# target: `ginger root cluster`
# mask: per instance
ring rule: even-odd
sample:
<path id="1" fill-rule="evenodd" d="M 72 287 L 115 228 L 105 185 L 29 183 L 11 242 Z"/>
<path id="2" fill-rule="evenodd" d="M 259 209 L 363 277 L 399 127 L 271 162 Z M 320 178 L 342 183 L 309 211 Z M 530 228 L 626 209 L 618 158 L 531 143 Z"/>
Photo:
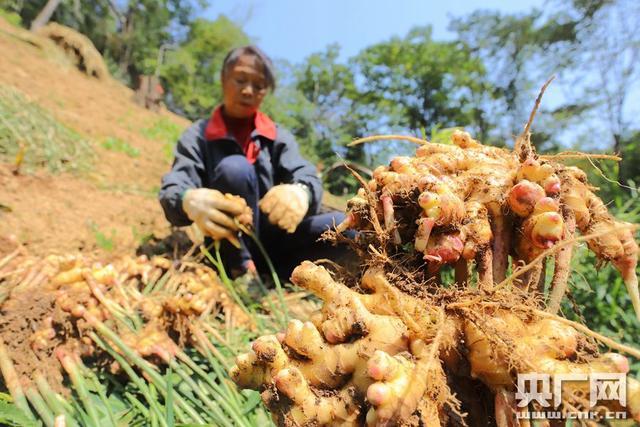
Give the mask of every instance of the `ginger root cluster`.
<path id="1" fill-rule="evenodd" d="M 636 272 L 638 250 L 633 227 L 612 217 L 587 181 L 584 172 L 536 154 L 527 131 L 517 139 L 514 151 L 482 145 L 465 132 L 455 131 L 449 144 L 424 143 L 413 157 L 395 157 L 388 166 L 378 167 L 348 204 L 346 220 L 337 226 L 333 237 L 350 228 L 358 231 L 353 245 L 361 257 L 362 269 L 343 282 L 324 268 L 306 261 L 294 271 L 291 282 L 312 292 L 324 301 L 322 309 L 307 321 L 291 320 L 285 332 L 258 338 L 247 353 L 238 356 L 230 375 L 240 387 L 258 390 L 278 425 L 341 425 L 507 426 L 528 425 L 526 420 L 517 421 L 518 412 L 542 410 L 536 402 L 520 407 L 516 398 L 518 373 L 560 374 L 627 373 L 630 367 L 621 345 L 618 353 L 598 353 L 597 335 L 555 314 L 567 287 L 573 246 L 582 238 L 601 260 L 611 262 L 621 274 L 639 319 L 640 301 Z M 640 422 L 640 382 L 627 376 L 627 406 L 622 408 L 613 401 L 598 402 L 594 410 L 589 403 L 589 382 L 565 384 L 558 412 L 566 413 L 578 411 L 626 411 L 627 416 Z M 553 274 L 548 290 L 545 282 L 547 261 L 553 259 Z M 453 284 L 444 280 L 448 271 L 453 271 Z"/>

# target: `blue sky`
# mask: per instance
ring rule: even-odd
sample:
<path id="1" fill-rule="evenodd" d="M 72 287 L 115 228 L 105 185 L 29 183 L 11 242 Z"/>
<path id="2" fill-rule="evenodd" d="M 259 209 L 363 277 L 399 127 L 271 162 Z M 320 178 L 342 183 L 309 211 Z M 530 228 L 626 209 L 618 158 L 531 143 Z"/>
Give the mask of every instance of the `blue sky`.
<path id="1" fill-rule="evenodd" d="M 562 0 L 326 0 L 322 1 L 286 0 L 213 0 L 211 5 L 204 13 L 204 17 L 214 19 L 220 14 L 224 14 L 242 27 L 245 32 L 273 59 L 283 59 L 296 64 L 312 53 L 324 50 L 327 45 L 337 42 L 341 47 L 341 59 L 345 60 L 357 54 L 361 49 L 396 36 L 405 36 L 412 27 L 420 25 L 432 25 L 435 40 L 453 39 L 454 35 L 447 29 L 452 17 L 464 17 L 479 9 L 496 10 L 505 13 L 527 12 L 534 8 L 542 9 L 547 4 Z M 610 138 L 606 132 L 597 138 L 593 132 L 606 130 L 605 119 L 596 110 L 585 122 L 567 130 L 563 136 L 555 135 L 566 142 L 575 139 L 577 135 L 586 135 L 579 144 L 599 146 L 602 138 Z M 570 101 L 576 94 L 571 80 L 558 76 L 545 95 L 543 107 L 549 109 Z M 624 110 L 628 120 L 640 113 L 636 100 L 640 93 L 640 86 L 637 82 L 629 87 L 633 95 L 628 97 Z M 639 0 L 628 0 L 632 3 Z"/>
<path id="2" fill-rule="evenodd" d="M 245 31 L 269 56 L 297 63 L 310 54 L 324 49 L 330 43 L 340 43 L 344 59 L 354 55 L 363 48 L 396 35 L 403 36 L 414 26 L 430 24 L 434 31 L 434 38 L 443 40 L 452 37 L 447 30 L 450 17 L 464 16 L 479 8 L 498 10 L 505 12 L 527 11 L 534 7 L 542 8 L 545 0 L 447 0 L 443 1 L 429 0 L 328 0 L 321 1 L 282 0 L 215 0 L 205 13 L 205 17 L 214 19 L 220 14 L 224 14 L 242 26 Z"/>

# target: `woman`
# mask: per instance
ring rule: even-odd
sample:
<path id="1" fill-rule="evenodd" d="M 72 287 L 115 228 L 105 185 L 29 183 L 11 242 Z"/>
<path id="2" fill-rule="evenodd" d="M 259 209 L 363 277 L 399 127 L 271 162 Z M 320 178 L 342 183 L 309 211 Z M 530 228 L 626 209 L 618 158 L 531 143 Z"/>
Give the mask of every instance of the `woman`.
<path id="1" fill-rule="evenodd" d="M 245 46 L 231 50 L 224 60 L 221 72 L 223 103 L 214 110 L 210 118 L 195 122 L 181 137 L 177 145 L 172 170 L 163 177 L 159 198 L 167 218 L 173 225 L 182 226 L 195 222 L 211 239 L 222 240 L 222 250 L 226 266 L 234 276 L 255 271 L 264 264 L 254 243 L 248 236 L 241 236 L 239 250 L 228 243 L 239 233 L 231 216 L 239 214 L 244 208 L 242 201 L 224 198 L 224 192 L 240 196 L 252 210 L 254 230 L 282 275 L 288 276 L 293 267 L 303 259 L 335 257 L 339 255 L 335 248 L 316 241 L 325 230 L 343 220 L 344 216 L 337 212 L 318 214 L 322 196 L 322 185 L 313 165 L 300 156 L 297 144 L 291 134 L 278 126 L 267 116 L 259 108 L 267 92 L 275 89 L 274 71 L 270 59 L 255 46 Z"/>

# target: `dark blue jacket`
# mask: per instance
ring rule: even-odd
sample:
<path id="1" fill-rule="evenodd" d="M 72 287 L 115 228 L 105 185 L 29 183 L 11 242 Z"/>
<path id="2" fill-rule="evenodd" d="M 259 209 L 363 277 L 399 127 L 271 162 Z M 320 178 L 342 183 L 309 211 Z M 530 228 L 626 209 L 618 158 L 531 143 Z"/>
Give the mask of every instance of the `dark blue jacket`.
<path id="1" fill-rule="evenodd" d="M 175 226 L 183 226 L 192 224 L 182 208 L 182 196 L 185 191 L 192 188 L 214 188 L 210 185 L 215 167 L 222 158 L 229 155 L 239 154 L 244 155 L 240 146 L 231 136 L 214 140 L 206 140 L 204 134 L 209 119 L 203 119 L 194 123 L 180 137 L 174 152 L 175 157 L 171 171 L 162 177 L 162 186 L 159 193 L 159 199 L 168 221 Z M 260 149 L 257 160 L 254 164 L 259 185 L 260 196 L 264 195 L 272 186 L 284 183 L 302 183 L 307 185 L 311 192 L 311 200 L 308 215 L 316 214 L 322 198 L 322 186 L 315 167 L 300 155 L 298 146 L 292 134 L 277 125 L 276 139 L 272 140 L 254 131 L 251 136 Z"/>

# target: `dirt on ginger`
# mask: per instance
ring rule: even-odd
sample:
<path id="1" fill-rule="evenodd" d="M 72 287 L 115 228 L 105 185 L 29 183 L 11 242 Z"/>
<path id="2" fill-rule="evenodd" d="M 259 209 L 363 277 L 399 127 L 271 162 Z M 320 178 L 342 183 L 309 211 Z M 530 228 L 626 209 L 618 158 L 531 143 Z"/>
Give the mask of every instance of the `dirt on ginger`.
<path id="1" fill-rule="evenodd" d="M 327 269 L 306 261 L 294 270 L 292 278 L 295 284 L 313 292 L 325 302 L 322 309 L 308 321 L 291 320 L 284 333 L 260 337 L 254 342 L 250 352 L 238 356 L 230 374 L 239 387 L 259 390 L 278 425 L 411 425 L 448 426 L 467 420 L 468 425 L 490 425 L 490 419 L 512 419 L 515 410 L 516 374 L 532 372 L 554 374 L 603 372 L 612 373 L 628 373 L 630 363 L 619 353 L 598 354 L 591 345 L 591 338 L 559 320 L 540 316 L 529 295 L 521 290 L 488 290 L 460 288 L 438 292 L 428 299 L 421 299 L 397 290 L 382 269 L 371 268 L 363 275 L 358 292 L 335 280 Z M 588 408 L 588 382 L 571 384 L 571 393 L 563 393 L 565 408 Z M 628 377 L 629 392 L 627 410 L 630 418 L 640 420 L 640 382 Z M 495 409 L 490 418 L 479 418 L 479 414 L 462 415 L 479 400 Z M 469 387 L 485 390 L 483 395 L 474 394 L 470 400 L 458 391 Z M 603 406 L 616 411 L 615 402 L 602 402 Z M 498 423 L 498 427 L 505 427 L 512 424 Z"/>
<path id="2" fill-rule="evenodd" d="M 291 320 L 285 332 L 257 338 L 249 352 L 239 356 L 230 374 L 239 387 L 259 390 L 277 425 L 404 426 L 508 426 L 529 425 L 526 419 L 516 423 L 517 412 L 542 410 L 534 403 L 522 409 L 516 399 L 517 375 L 530 373 L 553 374 L 629 373 L 629 363 L 623 352 L 640 359 L 640 350 L 616 343 L 555 314 L 566 290 L 574 244 L 584 240 L 600 260 L 611 262 L 621 274 L 639 320 L 640 302 L 636 273 L 638 246 L 634 239 L 634 227 L 613 218 L 579 169 L 539 156 L 530 142 L 529 123 L 512 150 L 482 145 L 464 131 L 454 131 L 450 144 L 421 143 L 413 157 L 401 156 L 375 169 L 369 182 L 356 175 L 363 186 L 347 204 L 346 219 L 329 236 L 340 241 L 343 230 L 356 229 L 358 237 L 350 242 L 361 258 L 362 271 L 349 275 L 339 268 L 335 273 L 307 261 L 293 271 L 292 282 L 324 300 L 323 308 L 307 321 Z M 640 423 L 640 382 L 627 375 L 627 406 L 623 409 L 614 401 L 596 402 L 599 415 L 607 411 L 624 411 L 628 418 Z M 589 381 L 564 384 L 560 412 L 589 411 Z M 548 298 L 545 302 L 547 262 L 554 263 Z M 598 353 L 598 341 L 616 352 Z M 452 270 L 455 283 L 444 283 L 445 276 Z M 539 420 L 546 427 L 552 420 Z"/>

